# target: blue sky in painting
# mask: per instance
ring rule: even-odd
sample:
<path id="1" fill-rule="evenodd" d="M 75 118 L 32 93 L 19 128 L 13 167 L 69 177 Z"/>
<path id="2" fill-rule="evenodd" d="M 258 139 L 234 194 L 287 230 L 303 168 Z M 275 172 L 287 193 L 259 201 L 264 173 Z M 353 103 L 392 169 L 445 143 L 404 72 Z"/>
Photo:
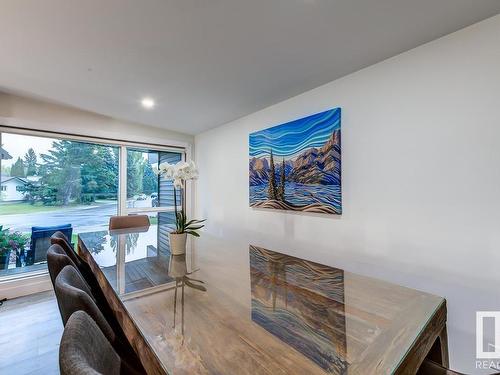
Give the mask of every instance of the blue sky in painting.
<path id="1" fill-rule="evenodd" d="M 336 108 L 316 114 L 250 134 L 249 139 L 250 157 L 264 157 L 269 155 L 271 147 L 274 155 L 280 157 L 291 158 L 306 149 L 313 147 L 322 147 L 335 129 L 340 129 L 340 120 L 341 108 Z"/>

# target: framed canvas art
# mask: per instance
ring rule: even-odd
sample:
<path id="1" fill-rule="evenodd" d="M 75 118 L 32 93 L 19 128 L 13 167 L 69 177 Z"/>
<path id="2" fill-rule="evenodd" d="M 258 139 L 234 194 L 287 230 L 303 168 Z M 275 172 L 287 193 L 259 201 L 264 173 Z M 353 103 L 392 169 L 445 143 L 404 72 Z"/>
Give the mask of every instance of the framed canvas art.
<path id="1" fill-rule="evenodd" d="M 341 183 L 341 108 L 336 108 L 249 134 L 249 198 L 250 206 L 256 208 L 277 209 L 330 214 L 342 214 Z"/>

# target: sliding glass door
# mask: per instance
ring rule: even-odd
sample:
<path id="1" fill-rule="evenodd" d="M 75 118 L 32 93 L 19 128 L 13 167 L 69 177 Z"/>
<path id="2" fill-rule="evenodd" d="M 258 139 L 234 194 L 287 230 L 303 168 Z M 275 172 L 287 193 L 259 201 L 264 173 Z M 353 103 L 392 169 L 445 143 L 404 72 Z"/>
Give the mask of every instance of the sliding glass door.
<path id="1" fill-rule="evenodd" d="M 171 182 L 160 179 L 153 171 L 153 166 L 163 162 L 176 163 L 184 158 L 184 150 L 174 151 L 125 145 L 118 142 L 109 143 L 91 140 L 39 136 L 1 132 L 0 137 L 0 156 L 1 168 L 0 191 L 0 224 L 3 230 L 0 234 L 0 280 L 19 276 L 47 271 L 45 251 L 48 245 L 37 240 L 37 236 L 42 236 L 44 228 L 71 226 L 72 242 L 76 243 L 77 233 L 103 230 L 107 230 L 110 216 L 120 214 L 148 214 L 153 225 L 159 223 L 174 226 L 173 186 Z M 177 203 L 181 204 L 183 198 L 179 193 Z"/>
<path id="2" fill-rule="evenodd" d="M 153 172 L 153 167 L 158 167 L 162 163 L 176 164 L 184 159 L 184 154 L 180 152 L 168 151 L 161 151 L 157 150 L 131 147 L 127 147 L 126 152 L 126 188 L 126 200 L 124 214 L 128 215 L 139 214 L 148 214 L 151 225 L 157 225 L 157 229 L 156 233 L 158 238 L 157 247 L 153 252 L 157 257 L 161 254 L 168 255 L 170 251 L 168 233 L 175 228 L 175 203 L 177 203 L 178 208 L 182 207 L 184 198 L 179 191 L 176 191 L 176 199 L 174 199 L 174 193 L 173 182 L 158 176 Z"/>

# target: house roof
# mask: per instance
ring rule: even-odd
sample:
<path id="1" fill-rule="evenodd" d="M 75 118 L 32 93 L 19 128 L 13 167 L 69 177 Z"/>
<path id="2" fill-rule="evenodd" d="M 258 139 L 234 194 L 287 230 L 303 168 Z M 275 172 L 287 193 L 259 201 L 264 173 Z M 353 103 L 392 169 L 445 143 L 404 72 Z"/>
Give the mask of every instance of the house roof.
<path id="1" fill-rule="evenodd" d="M 24 184 L 25 184 L 29 181 L 25 178 L 24 178 L 16 176 L 10 176 L 4 175 L 2 174 L 0 179 L 0 183 L 4 183 L 9 181 L 12 180 L 17 180 Z"/>
<path id="2" fill-rule="evenodd" d="M 12 159 L 12 156 L 2 147 L 0 147 L 0 156 L 2 160 L 7 160 Z"/>

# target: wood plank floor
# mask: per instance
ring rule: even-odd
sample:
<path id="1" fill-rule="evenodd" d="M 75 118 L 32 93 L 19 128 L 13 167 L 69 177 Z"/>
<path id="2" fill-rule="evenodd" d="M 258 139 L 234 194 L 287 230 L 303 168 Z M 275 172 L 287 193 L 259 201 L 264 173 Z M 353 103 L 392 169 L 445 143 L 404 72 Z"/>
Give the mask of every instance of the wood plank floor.
<path id="1" fill-rule="evenodd" d="M 59 344 L 63 328 L 54 292 L 45 292 L 6 301 L 0 308 L 0 374 L 30 375 L 39 374 L 48 375 L 59 374 L 58 361 Z"/>

